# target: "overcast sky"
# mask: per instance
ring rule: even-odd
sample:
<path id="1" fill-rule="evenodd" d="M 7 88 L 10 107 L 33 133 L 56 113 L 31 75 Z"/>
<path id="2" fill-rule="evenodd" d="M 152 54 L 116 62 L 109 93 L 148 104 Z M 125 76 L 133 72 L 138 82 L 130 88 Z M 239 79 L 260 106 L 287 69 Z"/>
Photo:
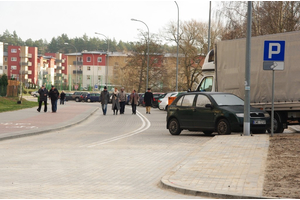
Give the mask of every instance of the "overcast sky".
<path id="1" fill-rule="evenodd" d="M 115 38 L 117 41 L 121 40 L 125 42 L 132 41 L 137 41 L 139 32 L 138 30 L 147 31 L 146 26 L 140 22 L 130 21 L 133 18 L 140 20 L 147 24 L 151 33 L 158 34 L 170 21 L 177 22 L 177 7 L 174 1 L 167 0 L 165 1 L 145 1 L 147 0 L 131 1 L 124 0 L 118 1 L 105 1 L 103 0 L 93 1 L 4 1 L 0 0 L 0 15 L 1 17 L 0 34 L 7 30 L 11 33 L 16 32 L 20 38 L 24 41 L 30 38 L 34 40 L 45 39 L 50 42 L 52 38 L 66 33 L 69 38 L 82 37 L 85 33 L 89 37 L 97 37 L 105 39 L 103 36 L 93 34 L 96 32 L 102 33 L 111 39 Z M 209 1 L 193 0 L 177 0 L 180 12 L 179 16 L 181 21 L 188 21 L 192 19 L 204 22 L 208 22 L 209 14 Z"/>

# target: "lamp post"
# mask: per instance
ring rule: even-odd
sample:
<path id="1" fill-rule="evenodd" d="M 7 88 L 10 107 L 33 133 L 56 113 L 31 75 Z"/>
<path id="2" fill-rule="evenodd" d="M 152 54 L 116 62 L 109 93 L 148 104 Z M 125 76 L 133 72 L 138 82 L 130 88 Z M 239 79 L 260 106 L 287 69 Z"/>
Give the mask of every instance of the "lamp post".
<path id="1" fill-rule="evenodd" d="M 147 27 L 148 31 L 147 47 L 147 72 L 146 87 L 146 91 L 148 87 L 149 68 L 149 29 L 146 23 L 140 20 L 134 19 L 130 19 L 133 21 L 141 22 L 142 23 Z"/>
<path id="2" fill-rule="evenodd" d="M 78 86 L 77 72 L 77 48 L 73 45 L 68 43 L 64 43 L 65 45 L 69 45 L 73 47 L 74 47 L 76 52 L 75 51 L 76 55 L 76 83 Z M 79 88 L 76 87 L 75 89 L 77 90 Z"/>
<path id="3" fill-rule="evenodd" d="M 108 37 L 103 34 L 96 32 L 95 33 L 95 34 L 101 35 L 105 37 L 107 41 L 107 57 L 105 71 L 105 84 L 107 87 L 108 79 L 108 72 L 109 58 L 109 54 L 108 56 L 109 50 L 109 41 Z"/>
<path id="4" fill-rule="evenodd" d="M 178 14 L 177 25 L 177 52 L 176 67 L 176 91 L 178 91 L 178 62 L 179 46 L 179 7 L 176 1 L 174 1 L 177 7 Z"/>

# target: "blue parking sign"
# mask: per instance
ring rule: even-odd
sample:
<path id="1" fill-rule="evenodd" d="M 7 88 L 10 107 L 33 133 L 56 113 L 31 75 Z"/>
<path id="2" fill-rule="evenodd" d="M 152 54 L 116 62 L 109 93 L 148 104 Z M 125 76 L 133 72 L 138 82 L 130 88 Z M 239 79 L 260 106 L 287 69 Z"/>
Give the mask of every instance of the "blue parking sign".
<path id="1" fill-rule="evenodd" d="M 264 61 L 284 61 L 285 51 L 285 41 L 265 41 L 264 44 Z"/>

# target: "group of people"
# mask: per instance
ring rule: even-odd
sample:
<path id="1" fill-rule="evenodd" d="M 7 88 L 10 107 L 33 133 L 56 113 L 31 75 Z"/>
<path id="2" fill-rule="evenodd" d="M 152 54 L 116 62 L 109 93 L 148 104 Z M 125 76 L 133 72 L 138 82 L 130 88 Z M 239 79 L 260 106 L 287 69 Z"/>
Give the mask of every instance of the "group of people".
<path id="1" fill-rule="evenodd" d="M 57 109 L 57 102 L 60 97 L 60 104 L 64 104 L 65 96 L 65 94 L 63 90 L 60 94 L 59 91 L 52 85 L 50 90 L 48 91 L 42 84 L 42 87 L 38 90 L 39 96 L 39 106 L 37 110 L 39 113 L 41 110 L 42 104 L 44 101 L 44 112 L 47 112 L 47 102 L 48 96 L 51 101 L 52 109 L 52 113 L 56 113 Z"/>
<path id="2" fill-rule="evenodd" d="M 123 87 L 122 86 L 120 93 L 116 87 L 112 95 L 112 105 L 113 115 L 118 115 L 118 111 L 120 110 L 120 114 L 124 114 L 125 110 L 126 101 L 127 97 L 126 92 L 125 92 Z M 107 111 L 107 105 L 109 101 L 110 96 L 106 86 L 105 86 L 103 91 L 101 92 L 100 97 L 100 102 L 102 106 L 103 115 L 106 115 Z M 146 114 L 150 114 L 150 111 L 153 99 L 153 95 L 150 88 L 149 87 L 147 91 L 144 95 L 144 100 L 146 107 Z M 132 107 L 132 114 L 136 114 L 136 106 L 138 105 L 139 97 L 138 93 L 134 89 L 130 95 L 129 102 L 130 103 Z"/>

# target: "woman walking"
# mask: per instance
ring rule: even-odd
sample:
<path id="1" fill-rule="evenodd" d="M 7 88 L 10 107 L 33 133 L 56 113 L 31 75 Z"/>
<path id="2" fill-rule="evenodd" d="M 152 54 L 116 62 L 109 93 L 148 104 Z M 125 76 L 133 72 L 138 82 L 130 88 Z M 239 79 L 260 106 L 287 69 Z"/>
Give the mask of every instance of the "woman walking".
<path id="1" fill-rule="evenodd" d="M 118 114 L 118 110 L 120 110 L 120 95 L 118 90 L 116 89 L 118 88 L 115 88 L 112 98 L 112 108 L 114 116 L 116 113 L 116 115 Z"/>

